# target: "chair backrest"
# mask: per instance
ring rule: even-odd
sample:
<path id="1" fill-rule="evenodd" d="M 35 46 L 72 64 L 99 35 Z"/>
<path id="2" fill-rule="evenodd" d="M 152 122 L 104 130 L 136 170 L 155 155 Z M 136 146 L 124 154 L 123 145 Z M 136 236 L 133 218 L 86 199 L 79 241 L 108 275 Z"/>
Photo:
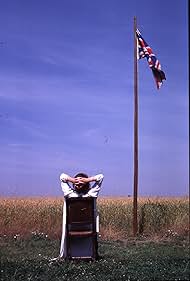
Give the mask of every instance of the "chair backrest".
<path id="1" fill-rule="evenodd" d="M 95 224 L 95 218 L 94 214 L 95 204 L 95 198 L 89 197 L 79 197 L 75 198 L 68 198 L 66 202 L 67 206 L 67 224 L 71 226 L 72 229 L 74 226 L 78 226 L 78 227 L 83 225 L 86 226 L 88 225 L 90 228 L 94 230 Z"/>

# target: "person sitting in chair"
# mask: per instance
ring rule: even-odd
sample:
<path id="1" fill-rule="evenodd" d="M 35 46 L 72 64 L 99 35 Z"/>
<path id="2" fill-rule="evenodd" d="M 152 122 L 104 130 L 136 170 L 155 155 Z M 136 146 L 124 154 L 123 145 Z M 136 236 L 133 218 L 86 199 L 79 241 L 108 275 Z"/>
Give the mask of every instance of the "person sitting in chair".
<path id="1" fill-rule="evenodd" d="M 62 173 L 60 176 L 61 185 L 63 193 L 65 198 L 78 197 L 80 196 L 85 197 L 97 197 L 103 180 L 103 174 L 99 174 L 95 176 L 88 177 L 88 175 L 84 173 L 79 173 L 72 177 L 66 174 Z M 94 182 L 93 186 L 91 187 L 89 183 Z"/>
<path id="2" fill-rule="evenodd" d="M 94 176 L 88 177 L 88 175 L 84 173 L 79 173 L 72 177 L 64 173 L 60 174 L 61 187 L 64 195 L 64 199 L 74 197 L 92 197 L 97 198 L 100 190 L 103 179 L 104 178 L 103 174 L 99 174 Z M 60 258 L 65 258 L 66 256 L 65 233 L 66 225 L 66 200 L 64 200 L 63 211 L 62 235 L 60 251 Z M 99 232 L 99 227 L 97 211 L 95 209 L 96 223 L 97 228 L 96 231 Z M 91 187 L 91 183 L 93 183 L 92 185 Z"/>

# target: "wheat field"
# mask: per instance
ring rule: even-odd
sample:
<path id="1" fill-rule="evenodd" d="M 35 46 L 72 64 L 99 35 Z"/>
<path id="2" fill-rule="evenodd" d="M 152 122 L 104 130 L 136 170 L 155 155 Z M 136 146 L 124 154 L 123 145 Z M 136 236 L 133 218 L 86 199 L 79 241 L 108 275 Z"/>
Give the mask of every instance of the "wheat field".
<path id="1" fill-rule="evenodd" d="M 35 198 L 0 198 L 0 236 L 11 236 L 16 237 L 20 236 L 25 237 L 32 235 L 46 235 L 46 237 L 55 238 L 60 238 L 62 225 L 63 199 L 61 198 L 49 198 L 39 197 Z M 146 237 L 163 237 L 167 238 L 178 237 L 188 237 L 189 227 L 189 202 L 188 197 L 170 198 L 163 198 L 139 198 L 138 203 L 138 225 L 139 235 Z M 108 198 L 98 198 L 97 202 L 100 218 L 100 234 L 103 239 L 110 239 L 114 240 L 131 238 L 132 234 L 133 206 L 132 198 L 125 197 L 117 198 Z"/>

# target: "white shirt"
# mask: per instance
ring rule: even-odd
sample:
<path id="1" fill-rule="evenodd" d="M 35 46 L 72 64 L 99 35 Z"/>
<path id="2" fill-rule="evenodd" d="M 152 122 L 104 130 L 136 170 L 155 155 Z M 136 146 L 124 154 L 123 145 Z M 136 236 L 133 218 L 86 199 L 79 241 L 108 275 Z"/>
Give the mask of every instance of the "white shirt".
<path id="1" fill-rule="evenodd" d="M 64 173 L 63 172 L 60 176 L 61 185 L 64 196 L 65 197 L 79 197 L 79 195 L 75 189 L 68 183 L 68 175 Z M 85 194 L 82 194 L 82 197 L 97 197 L 100 190 L 101 185 L 104 177 L 103 174 L 99 174 L 94 177 L 95 178 L 95 182 L 91 188 L 90 186 L 90 190 Z"/>

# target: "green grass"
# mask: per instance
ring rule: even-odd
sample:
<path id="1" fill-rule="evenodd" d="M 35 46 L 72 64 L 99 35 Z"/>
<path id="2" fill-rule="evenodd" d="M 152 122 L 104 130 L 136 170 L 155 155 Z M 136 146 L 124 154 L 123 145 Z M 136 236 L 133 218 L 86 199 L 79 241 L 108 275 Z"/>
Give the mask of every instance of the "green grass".
<path id="1" fill-rule="evenodd" d="M 189 200 L 186 198 L 140 198 L 138 204 L 138 224 L 139 228 L 138 239 L 134 240 L 132 237 L 132 198 L 104 198 L 98 199 L 98 205 L 100 216 L 100 232 L 102 240 L 99 241 L 99 253 L 102 257 L 99 261 L 93 262 L 66 262 L 62 261 L 50 262 L 51 258 L 58 256 L 59 252 L 62 222 L 62 208 L 63 202 L 62 198 L 0 198 L 0 256 L 1 260 L 0 277 L 0 281 L 13 281 L 18 280 L 25 281 L 29 280 L 34 281 L 88 280 L 92 281 L 125 280 L 190 280 L 189 271 L 190 266 L 189 261 L 188 241 L 189 233 Z"/>
<path id="2" fill-rule="evenodd" d="M 36 235 L 28 239 L 18 238 L 12 239 L 5 237 L 0 237 L 1 265 L 1 281 L 11 281 L 20 280 L 24 281 L 31 280 L 40 281 L 77 280 L 105 281 L 112 280 L 120 281 L 121 280 L 189 280 L 189 259 L 188 242 L 183 240 L 163 242 L 158 242 L 138 240 L 134 240 L 119 242 L 103 241 L 99 241 L 99 252 L 101 259 L 94 262 L 68 262 L 60 261 L 50 262 L 50 258 L 58 256 L 60 243 L 60 240 L 52 240 L 44 236 Z"/>

